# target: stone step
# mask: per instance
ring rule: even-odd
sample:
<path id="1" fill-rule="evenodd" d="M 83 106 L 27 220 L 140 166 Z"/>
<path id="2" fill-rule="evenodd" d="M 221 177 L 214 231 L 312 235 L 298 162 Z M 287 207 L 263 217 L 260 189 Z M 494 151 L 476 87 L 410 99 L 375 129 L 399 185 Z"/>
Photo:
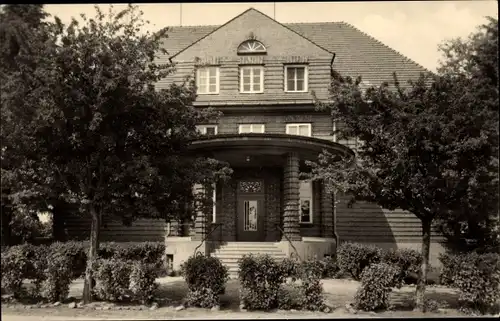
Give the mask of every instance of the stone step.
<path id="1" fill-rule="evenodd" d="M 235 249 L 219 249 L 212 254 L 217 255 L 229 255 L 240 256 L 252 254 L 253 255 L 268 255 L 272 256 L 277 255 L 279 256 L 284 255 L 286 254 L 279 250 L 266 250 L 268 251 L 260 250 L 246 251 L 242 249 L 237 250 Z"/>
<path id="2" fill-rule="evenodd" d="M 241 243 L 237 242 L 235 243 L 231 243 L 225 244 L 221 247 L 228 248 L 250 248 L 273 249 L 278 247 L 273 243 Z"/>

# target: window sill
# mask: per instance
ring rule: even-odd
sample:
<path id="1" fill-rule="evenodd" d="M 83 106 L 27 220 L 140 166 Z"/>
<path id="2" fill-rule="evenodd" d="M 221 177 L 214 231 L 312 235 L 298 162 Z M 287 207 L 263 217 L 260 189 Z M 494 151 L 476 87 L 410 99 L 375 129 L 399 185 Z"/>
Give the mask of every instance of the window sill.
<path id="1" fill-rule="evenodd" d="M 305 227 L 309 227 L 313 226 L 314 223 L 312 222 L 300 222 L 300 225 Z"/>
<path id="2" fill-rule="evenodd" d="M 243 92 L 241 91 L 238 93 L 243 94 L 263 94 L 264 92 L 263 91 L 259 92 Z"/>
<path id="3" fill-rule="evenodd" d="M 296 91 L 284 90 L 285 93 L 307 93 L 310 91 L 306 90 L 300 91 Z"/>
<path id="4" fill-rule="evenodd" d="M 197 91 L 197 95 L 218 95 L 219 93 L 220 92 L 210 93 L 198 93 Z"/>

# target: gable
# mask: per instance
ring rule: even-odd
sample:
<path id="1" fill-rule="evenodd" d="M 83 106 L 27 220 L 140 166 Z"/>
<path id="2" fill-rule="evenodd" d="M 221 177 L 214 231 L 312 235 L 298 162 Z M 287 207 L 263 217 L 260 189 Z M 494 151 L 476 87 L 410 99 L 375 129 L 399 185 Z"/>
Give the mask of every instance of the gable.
<path id="1" fill-rule="evenodd" d="M 237 57 L 237 47 L 243 42 L 253 37 L 265 45 L 267 52 L 267 56 L 299 56 L 332 57 L 332 53 L 292 30 L 279 23 L 267 16 L 251 8 L 227 23 L 214 30 L 175 55 L 174 60 L 179 61 L 192 61 L 195 56 L 201 59 L 213 57 Z"/>

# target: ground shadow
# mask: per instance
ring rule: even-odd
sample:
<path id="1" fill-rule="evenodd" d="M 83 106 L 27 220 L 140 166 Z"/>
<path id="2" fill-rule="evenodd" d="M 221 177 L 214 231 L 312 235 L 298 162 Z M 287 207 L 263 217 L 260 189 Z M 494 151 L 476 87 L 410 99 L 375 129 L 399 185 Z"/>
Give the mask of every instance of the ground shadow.
<path id="1" fill-rule="evenodd" d="M 437 303 L 438 308 L 451 309 L 459 309 L 460 305 L 458 301 L 459 295 L 458 293 L 453 293 L 449 291 L 440 291 L 431 288 L 427 288 L 425 296 L 427 300 L 431 300 Z M 391 295 L 391 302 L 395 310 L 402 311 L 409 311 L 413 310 L 414 306 L 415 298 L 415 291 L 394 291 Z"/>

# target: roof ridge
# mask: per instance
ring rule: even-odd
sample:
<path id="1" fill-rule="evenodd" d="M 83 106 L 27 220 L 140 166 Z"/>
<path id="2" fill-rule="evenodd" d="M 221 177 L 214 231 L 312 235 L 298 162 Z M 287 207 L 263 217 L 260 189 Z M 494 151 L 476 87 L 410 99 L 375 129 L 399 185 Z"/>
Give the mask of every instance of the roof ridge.
<path id="1" fill-rule="evenodd" d="M 365 36 L 366 36 L 372 40 L 399 55 L 409 62 L 413 63 L 427 72 L 432 73 L 432 72 L 423 66 L 397 50 L 387 45 L 374 37 L 363 31 L 359 29 L 353 25 L 349 23 L 342 21 L 341 23 L 359 32 Z"/>
<path id="2" fill-rule="evenodd" d="M 253 8 L 250 8 L 253 10 L 259 13 L 264 16 L 273 21 L 292 32 L 305 39 L 316 46 L 327 52 L 335 55 L 336 54 L 327 49 L 313 41 L 304 35 L 303 35 L 292 29 L 280 22 L 263 13 L 260 11 Z"/>

